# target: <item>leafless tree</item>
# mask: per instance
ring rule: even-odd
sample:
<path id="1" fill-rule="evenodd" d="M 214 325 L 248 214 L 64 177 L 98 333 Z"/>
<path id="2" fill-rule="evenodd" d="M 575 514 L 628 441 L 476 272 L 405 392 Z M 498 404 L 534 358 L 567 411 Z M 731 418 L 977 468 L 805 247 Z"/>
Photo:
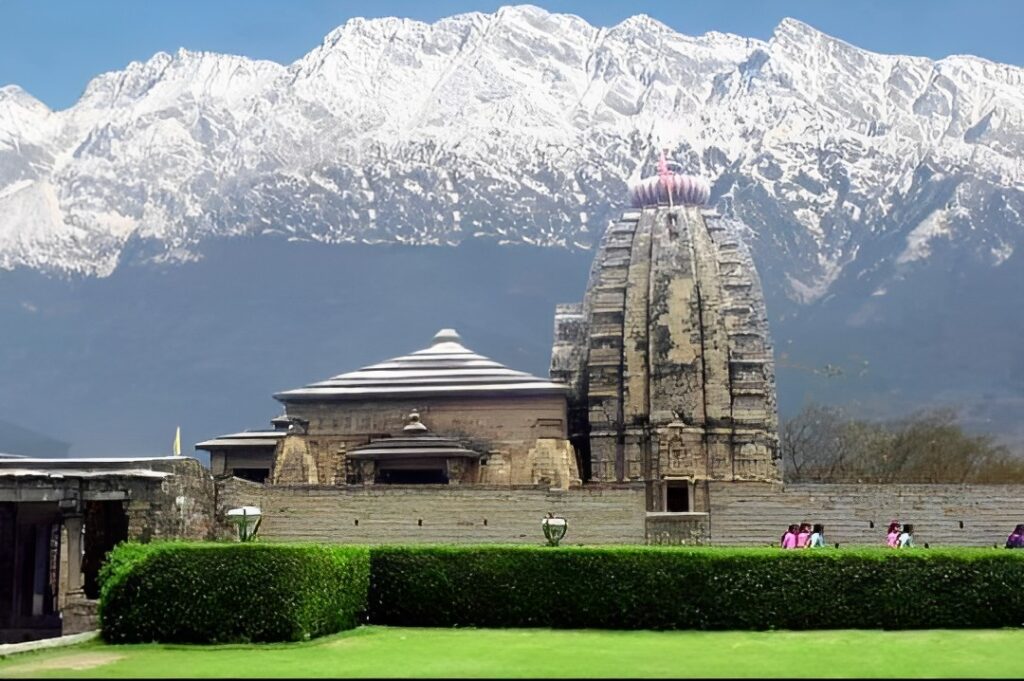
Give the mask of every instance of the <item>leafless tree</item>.
<path id="1" fill-rule="evenodd" d="M 870 421 L 849 418 L 840 408 L 811 404 L 783 424 L 780 433 L 784 478 L 790 481 L 845 482 L 964 483 L 999 483 L 1024 482 L 1024 458 L 1016 456 L 989 436 L 966 433 L 958 423 L 955 411 L 948 409 L 922 411 L 904 418 L 887 422 Z"/>

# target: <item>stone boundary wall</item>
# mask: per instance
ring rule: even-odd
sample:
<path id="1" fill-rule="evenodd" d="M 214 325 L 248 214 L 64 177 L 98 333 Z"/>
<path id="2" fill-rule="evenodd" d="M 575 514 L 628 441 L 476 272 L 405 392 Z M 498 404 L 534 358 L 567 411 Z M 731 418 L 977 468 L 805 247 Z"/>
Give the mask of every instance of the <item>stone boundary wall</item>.
<path id="1" fill-rule="evenodd" d="M 354 487 L 265 485 L 232 478 L 218 482 L 218 518 L 230 508 L 245 505 L 259 506 L 264 516 L 258 536 L 269 541 L 308 541 L 346 543 L 544 543 L 540 520 L 549 512 L 567 518 L 569 529 L 564 544 L 643 544 L 645 539 L 645 491 L 643 486 L 605 486 L 561 491 L 534 487 L 482 486 L 391 486 Z"/>
<path id="2" fill-rule="evenodd" d="M 718 545 L 776 545 L 789 523 L 819 522 L 824 524 L 828 543 L 884 545 L 887 526 L 892 519 L 915 524 L 915 542 L 920 546 L 927 542 L 933 546 L 1003 546 L 1007 536 L 1016 524 L 1024 522 L 1024 485 L 822 484 L 709 483 L 711 543 Z"/>

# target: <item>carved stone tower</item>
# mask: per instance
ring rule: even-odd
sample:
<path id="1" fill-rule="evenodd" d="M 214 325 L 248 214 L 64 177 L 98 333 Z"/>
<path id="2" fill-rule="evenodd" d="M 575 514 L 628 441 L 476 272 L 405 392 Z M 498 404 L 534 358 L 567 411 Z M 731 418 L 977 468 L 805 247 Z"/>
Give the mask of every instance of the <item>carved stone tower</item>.
<path id="1" fill-rule="evenodd" d="M 650 511 L 707 511 L 707 481 L 779 481 L 776 401 L 773 362 L 762 290 L 750 253 L 739 237 L 736 224 L 701 208 L 709 198 L 709 186 L 702 179 L 671 172 L 663 160 L 658 176 L 647 178 L 633 188 L 635 210 L 627 212 L 606 231 L 595 258 L 583 304 L 557 306 L 551 375 L 570 386 L 568 418 L 571 438 L 579 454 L 582 477 L 593 482 L 646 482 Z"/>

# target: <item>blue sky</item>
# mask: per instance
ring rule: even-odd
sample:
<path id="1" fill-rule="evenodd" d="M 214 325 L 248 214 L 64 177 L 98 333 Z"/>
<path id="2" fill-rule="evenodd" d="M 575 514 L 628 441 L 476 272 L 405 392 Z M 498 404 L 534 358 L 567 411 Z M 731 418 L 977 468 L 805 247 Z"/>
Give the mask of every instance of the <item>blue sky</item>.
<path id="1" fill-rule="evenodd" d="M 0 0 L 0 84 L 18 84 L 56 110 L 72 105 L 93 75 L 122 68 L 130 61 L 148 59 L 154 52 L 185 48 L 238 54 L 289 63 L 315 47 L 326 33 L 352 16 L 398 16 L 430 21 L 464 11 L 492 11 L 506 3 L 463 0 L 381 0 L 356 2 L 333 0 L 211 0 Z M 950 54 L 974 54 L 997 61 L 1024 66 L 1024 43 L 1019 36 L 1024 23 L 1024 3 L 1017 0 L 846 0 L 703 0 L 609 2 L 600 0 L 550 0 L 532 3 L 553 11 L 576 14 L 596 25 L 610 26 L 633 14 L 645 13 L 688 35 L 714 30 L 767 39 L 781 18 L 790 16 L 868 50 L 941 58 Z"/>

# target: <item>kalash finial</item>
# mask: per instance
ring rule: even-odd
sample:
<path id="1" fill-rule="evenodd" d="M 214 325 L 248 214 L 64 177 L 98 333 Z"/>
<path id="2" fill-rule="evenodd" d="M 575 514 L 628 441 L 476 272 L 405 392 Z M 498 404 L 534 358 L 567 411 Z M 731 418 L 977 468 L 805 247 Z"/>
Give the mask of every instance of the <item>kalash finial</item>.
<path id="1" fill-rule="evenodd" d="M 461 338 L 455 329 L 451 328 L 445 328 L 438 331 L 433 338 L 432 345 L 436 345 L 442 343 L 461 343 Z"/>
<path id="2" fill-rule="evenodd" d="M 419 413 L 414 409 L 407 418 L 407 423 L 403 429 L 403 433 L 411 433 L 415 434 L 427 432 L 428 430 L 426 426 L 421 422 Z"/>
<path id="3" fill-rule="evenodd" d="M 660 152 L 657 167 L 657 175 L 644 178 L 630 187 L 633 206 L 639 208 L 651 207 L 667 204 L 670 208 L 677 205 L 698 206 L 706 205 L 710 198 L 710 186 L 707 181 L 698 176 L 682 174 L 680 165 L 668 159 L 666 149 Z"/>

